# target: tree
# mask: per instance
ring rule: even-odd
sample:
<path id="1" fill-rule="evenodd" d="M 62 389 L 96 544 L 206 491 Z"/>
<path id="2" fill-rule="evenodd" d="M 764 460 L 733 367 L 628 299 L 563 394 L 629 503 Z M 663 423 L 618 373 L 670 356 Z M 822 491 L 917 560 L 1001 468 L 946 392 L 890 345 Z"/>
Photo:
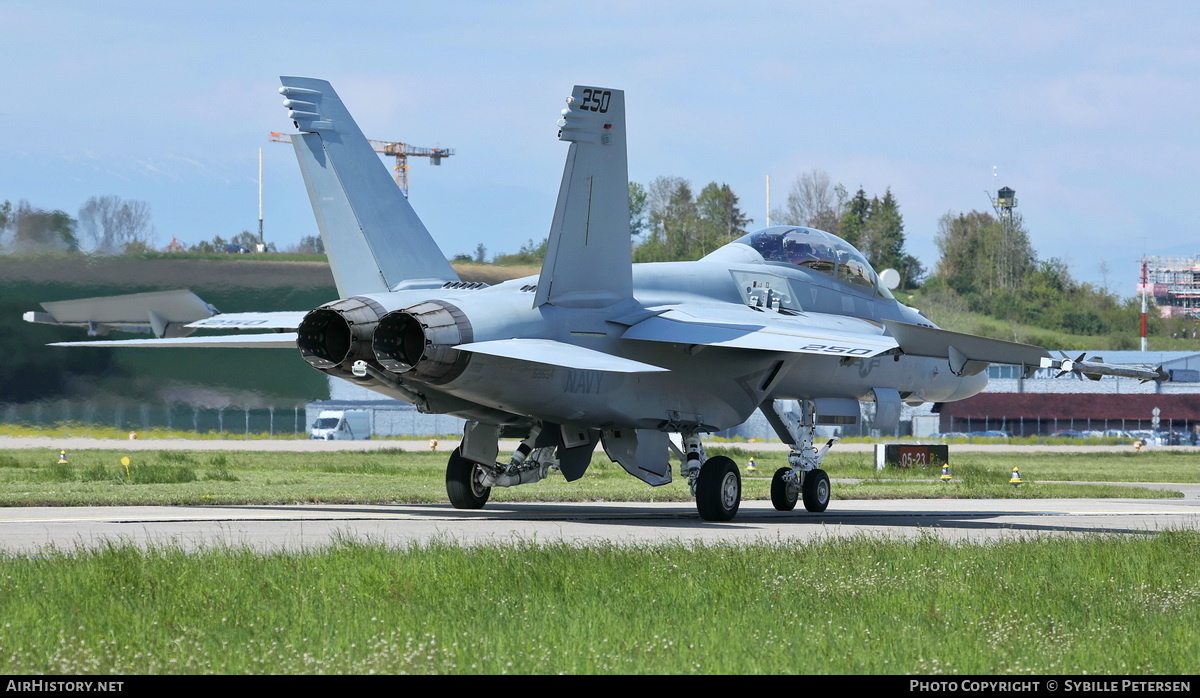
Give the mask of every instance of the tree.
<path id="1" fill-rule="evenodd" d="M 486 264 L 486 254 L 487 250 L 483 243 L 479 243 L 476 248 L 472 261 L 477 264 Z"/>
<path id="2" fill-rule="evenodd" d="M 152 246 L 157 235 L 151 221 L 151 212 L 147 203 L 140 201 L 125 201 L 116 196 L 90 197 L 79 210 L 79 221 L 86 239 L 90 241 L 93 251 L 106 254 L 116 254 L 122 252 L 131 244 L 135 247 L 147 248 Z"/>
<path id="3" fill-rule="evenodd" d="M 861 186 L 844 208 L 838 227 L 838 234 L 847 242 L 859 249 L 870 259 L 869 253 L 860 246 L 860 241 L 867 222 L 871 214 L 871 208 L 872 202 L 866 198 L 865 190 Z"/>
<path id="4" fill-rule="evenodd" d="M 738 206 L 739 199 L 728 185 L 711 182 L 701 191 L 695 202 L 699 221 L 698 233 L 694 238 L 700 257 L 745 234 L 745 228 L 753 219 L 745 216 Z"/>
<path id="5" fill-rule="evenodd" d="M 226 247 L 227 241 L 222 237 L 217 235 L 210 241 L 202 241 L 191 247 L 192 252 L 207 253 L 222 253 L 226 252 Z"/>
<path id="6" fill-rule="evenodd" d="M 21 200 L 14 211 L 7 200 L 0 210 L 3 216 L 3 227 L 11 230 L 12 246 L 16 251 L 77 251 L 79 247 L 75 232 L 77 221 L 68 214 L 60 210 L 49 211 L 31 206 L 28 201 Z"/>
<path id="7" fill-rule="evenodd" d="M 646 238 L 634 253 L 634 260 L 640 262 L 655 262 L 694 259 L 698 256 L 692 256 L 695 235 L 699 222 L 697 210 L 689 182 L 683 178 L 660 176 L 651 182 L 647 192 L 649 228 Z"/>
<path id="8" fill-rule="evenodd" d="M 494 256 L 492 263 L 500 266 L 523 265 L 538 265 L 543 262 L 548 248 L 548 237 L 540 243 L 536 243 L 531 239 L 522 245 L 517 253 L 499 254 Z"/>
<path id="9" fill-rule="evenodd" d="M 318 235 L 314 236 L 305 236 L 295 245 L 288 250 L 296 254 L 325 254 L 323 239 Z"/>
<path id="10" fill-rule="evenodd" d="M 941 254 L 935 273 L 953 289 L 964 296 L 977 298 L 976 309 L 986 306 L 999 292 L 1014 293 L 1020 288 L 1025 277 L 1034 267 L 1036 259 L 1020 217 L 1016 216 L 1006 225 L 988 213 L 973 211 L 967 214 L 946 214 L 939 222 L 939 231 L 935 240 Z"/>
<path id="11" fill-rule="evenodd" d="M 646 217 L 648 201 L 648 195 L 644 187 L 638 183 L 630 181 L 629 186 L 629 227 L 631 236 L 641 235 L 646 229 Z"/>
<path id="12" fill-rule="evenodd" d="M 813 169 L 798 176 L 793 183 L 784 208 L 773 211 L 772 215 L 780 224 L 812 227 L 838 234 L 846 199 L 846 190 L 841 184 L 833 184 L 827 172 L 817 169 Z"/>
<path id="13" fill-rule="evenodd" d="M 888 187 L 883 198 L 873 197 L 869 207 L 869 214 L 860 234 L 860 249 L 877 270 L 893 268 L 901 275 L 901 288 L 912 288 L 924 272 L 923 267 L 915 257 L 907 253 L 903 219 L 896 200 Z"/>
<path id="14" fill-rule="evenodd" d="M 3 242 L 3 235 L 7 232 L 12 214 L 12 206 L 10 201 L 6 200 L 0 206 L 0 242 Z"/>

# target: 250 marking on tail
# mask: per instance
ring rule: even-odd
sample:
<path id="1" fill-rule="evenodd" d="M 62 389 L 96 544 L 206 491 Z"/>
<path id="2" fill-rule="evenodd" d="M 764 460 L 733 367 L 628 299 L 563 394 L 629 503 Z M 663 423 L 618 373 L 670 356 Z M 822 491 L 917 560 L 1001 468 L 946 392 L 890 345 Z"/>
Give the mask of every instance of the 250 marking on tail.
<path id="1" fill-rule="evenodd" d="M 612 94 L 610 90 L 603 90 L 588 88 L 583 90 L 583 97 L 582 102 L 579 108 L 582 110 L 588 110 L 601 113 L 606 113 L 609 109 Z"/>

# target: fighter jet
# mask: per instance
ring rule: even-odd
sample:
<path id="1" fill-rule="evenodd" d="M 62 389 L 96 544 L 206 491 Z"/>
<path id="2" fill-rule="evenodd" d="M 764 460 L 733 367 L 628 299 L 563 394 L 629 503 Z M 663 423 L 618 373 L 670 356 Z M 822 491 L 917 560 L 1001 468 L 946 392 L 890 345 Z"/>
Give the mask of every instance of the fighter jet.
<path id="1" fill-rule="evenodd" d="M 863 255 L 836 235 L 805 227 L 771 227 L 737 238 L 698 261 L 634 265 L 630 245 L 625 103 L 622 90 L 576 85 L 557 119 L 558 139 L 569 145 L 541 275 L 490 285 L 460 280 L 328 82 L 313 78 L 282 77 L 283 103 L 298 133 L 291 137 L 341 298 L 306 313 L 223 313 L 188 324 L 188 328 L 273 329 L 269 334 L 86 342 L 91 345 L 288 347 L 318 371 L 411 403 L 424 412 L 452 414 L 467 420 L 462 444 L 448 459 L 445 482 L 452 506 L 469 510 L 484 506 L 493 488 L 528 485 L 559 471 L 570 482 L 583 476 L 598 445 L 630 474 L 655 487 L 685 477 L 703 520 L 729 521 L 738 511 L 743 483 L 732 459 L 707 455 L 701 435 L 738 426 L 760 409 L 783 441 L 791 445 L 789 465 L 774 473 L 771 490 L 774 508 L 790 512 L 800 500 L 808 512 L 824 512 L 830 501 L 830 479 L 820 464 L 834 441 L 817 446 L 816 427 L 857 422 L 862 401 L 874 402 L 876 426 L 896 425 L 902 405 L 967 399 L 984 389 L 989 363 L 1019 364 L 1033 371 L 1051 358 L 1044 348 L 941 330 L 917 310 L 899 303 Z M 516 451 L 500 460 L 500 437 L 520 438 Z M 1081 362 L 1092 375 L 1107 370 L 1100 362 Z M 1144 369 L 1139 377 L 1161 380 L 1162 370 Z"/>

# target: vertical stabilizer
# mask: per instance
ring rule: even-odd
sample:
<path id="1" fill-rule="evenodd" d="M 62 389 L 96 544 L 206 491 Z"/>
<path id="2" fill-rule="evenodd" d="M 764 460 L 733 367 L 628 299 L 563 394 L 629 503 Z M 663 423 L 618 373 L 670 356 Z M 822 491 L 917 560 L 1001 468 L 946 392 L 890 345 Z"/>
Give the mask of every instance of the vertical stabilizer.
<path id="1" fill-rule="evenodd" d="M 560 122 L 560 139 L 571 143 L 567 158 L 535 300 L 535 307 L 544 304 L 579 307 L 605 307 L 632 297 L 632 261 L 629 220 L 628 178 L 624 91 L 576 85 Z"/>
<path id="2" fill-rule="evenodd" d="M 435 287 L 458 277 L 328 82 L 311 78 L 281 77 L 284 104 L 300 133 L 292 138 L 300 167 L 337 286 L 342 297 L 406 288 Z"/>

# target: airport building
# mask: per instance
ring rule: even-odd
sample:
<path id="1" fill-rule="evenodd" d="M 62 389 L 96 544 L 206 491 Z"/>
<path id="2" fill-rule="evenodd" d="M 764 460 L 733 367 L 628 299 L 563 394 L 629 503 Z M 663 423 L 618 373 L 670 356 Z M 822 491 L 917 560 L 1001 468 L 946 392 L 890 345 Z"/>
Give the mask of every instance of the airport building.
<path id="1" fill-rule="evenodd" d="M 962 401 L 941 405 L 938 411 L 940 433 L 970 433 L 997 431 L 1020 435 L 1117 431 L 1151 430 L 1177 433 L 1189 441 L 1200 421 L 1200 352 L 1143 352 L 1137 351 L 1089 352 L 1088 356 L 1103 356 L 1105 363 L 1162 366 L 1173 376 L 1169 382 L 1143 382 L 1130 378 L 1104 377 L 1096 381 L 1071 375 L 1059 376 L 1057 370 L 1041 369 L 1024 379 L 1016 366 L 993 366 L 989 368 L 989 384 L 984 392 Z"/>
<path id="2" fill-rule="evenodd" d="M 1200 255 L 1188 257 L 1153 256 L 1142 258 L 1145 280 L 1138 288 L 1138 296 L 1144 294 L 1154 300 L 1162 317 L 1179 317 L 1184 316 L 1200 319 Z"/>

